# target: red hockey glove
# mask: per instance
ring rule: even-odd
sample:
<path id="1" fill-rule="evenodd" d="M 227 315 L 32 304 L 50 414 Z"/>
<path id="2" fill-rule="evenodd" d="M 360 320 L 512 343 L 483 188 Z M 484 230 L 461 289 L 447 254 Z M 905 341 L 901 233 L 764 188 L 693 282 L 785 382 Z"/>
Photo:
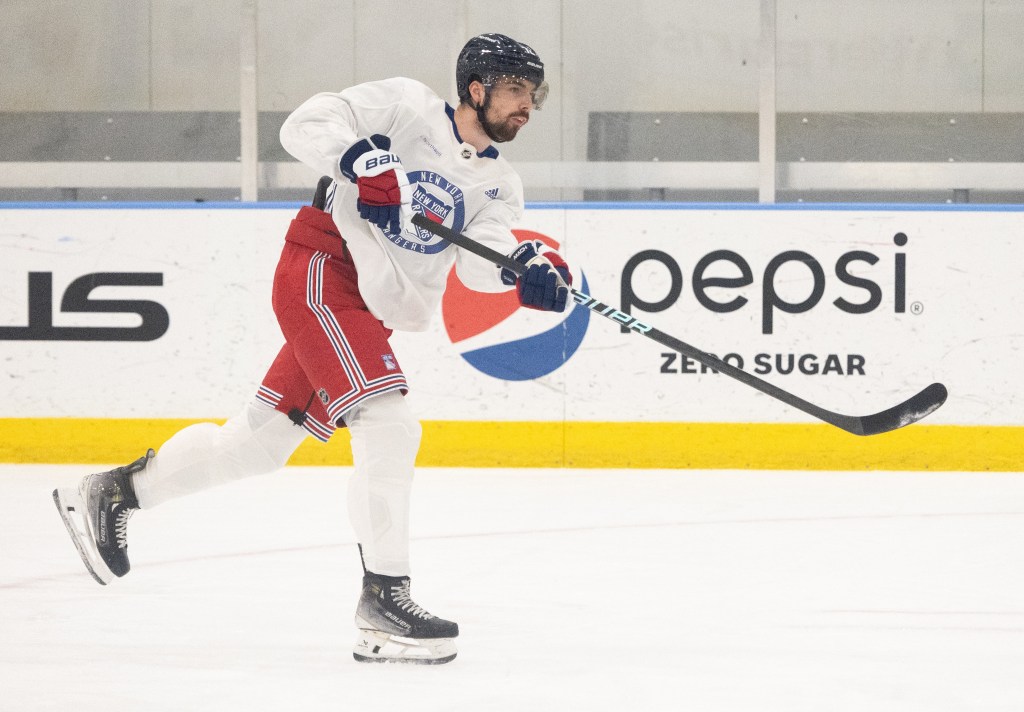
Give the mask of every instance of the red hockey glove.
<path id="1" fill-rule="evenodd" d="M 412 219 L 411 197 L 412 193 L 406 173 L 398 156 L 390 152 L 390 138 L 376 133 L 368 139 L 360 139 L 341 157 L 340 166 L 342 174 L 357 184 L 359 193 L 357 204 L 360 216 L 383 230 L 392 234 L 401 233 L 404 224 L 408 224 Z"/>

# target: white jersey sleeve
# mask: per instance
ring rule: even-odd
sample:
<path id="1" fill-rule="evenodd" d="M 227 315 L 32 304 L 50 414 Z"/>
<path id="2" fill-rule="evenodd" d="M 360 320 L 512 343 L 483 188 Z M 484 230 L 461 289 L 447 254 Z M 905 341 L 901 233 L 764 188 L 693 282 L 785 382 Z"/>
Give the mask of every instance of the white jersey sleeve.
<path id="1" fill-rule="evenodd" d="M 351 88 L 340 93 L 320 93 L 310 98 L 289 115 L 280 130 L 280 139 L 283 147 L 294 157 L 325 175 L 329 175 L 338 181 L 347 180 L 340 173 L 340 159 L 344 152 L 361 138 L 377 133 L 386 135 L 401 107 L 401 96 L 392 91 L 384 91 L 379 85 L 369 84 Z"/>
<path id="2" fill-rule="evenodd" d="M 517 190 L 511 185 L 509 193 L 519 199 L 511 201 L 493 200 L 479 213 L 465 232 L 468 237 L 503 254 L 511 254 L 518 242 L 511 231 L 510 226 L 520 221 L 524 211 L 521 182 Z M 457 252 L 456 265 L 458 278 L 469 288 L 481 292 L 505 292 L 511 288 L 500 280 L 500 268 L 487 260 L 460 248 Z M 514 176 L 517 182 L 519 176 Z"/>
<path id="3" fill-rule="evenodd" d="M 351 109 L 337 94 L 322 93 L 312 97 L 297 108 L 286 120 L 280 129 L 280 140 L 283 147 L 297 159 L 324 175 L 330 176 L 336 180 L 342 180 L 339 161 L 344 151 L 357 140 Z"/>

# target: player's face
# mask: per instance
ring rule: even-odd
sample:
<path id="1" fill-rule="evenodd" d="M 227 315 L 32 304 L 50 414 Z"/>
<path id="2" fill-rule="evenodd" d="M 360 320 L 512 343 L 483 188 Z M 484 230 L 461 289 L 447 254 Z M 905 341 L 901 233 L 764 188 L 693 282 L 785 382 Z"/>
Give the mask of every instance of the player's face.
<path id="1" fill-rule="evenodd" d="M 515 138 L 518 132 L 529 120 L 534 103 L 534 93 L 536 86 L 530 81 L 519 78 L 502 78 L 490 87 L 483 105 L 483 129 L 493 141 L 500 142 L 510 141 Z"/>

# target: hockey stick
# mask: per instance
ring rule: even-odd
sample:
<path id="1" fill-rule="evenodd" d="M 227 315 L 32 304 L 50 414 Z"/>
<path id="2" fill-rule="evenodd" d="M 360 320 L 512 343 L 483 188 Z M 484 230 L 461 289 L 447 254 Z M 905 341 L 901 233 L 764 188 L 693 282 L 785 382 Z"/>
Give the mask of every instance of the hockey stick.
<path id="1" fill-rule="evenodd" d="M 818 419 L 853 434 L 862 436 L 878 434 L 894 430 L 916 422 L 939 408 L 947 399 L 947 390 L 942 383 L 934 383 L 900 404 L 874 414 L 862 416 L 849 416 L 826 410 L 697 348 L 656 329 L 617 309 L 602 303 L 580 290 L 570 288 L 570 293 L 577 304 L 647 337 L 704 365 L 739 381 Z M 415 225 L 520 276 L 526 271 L 525 265 L 417 213 L 412 220 Z"/>

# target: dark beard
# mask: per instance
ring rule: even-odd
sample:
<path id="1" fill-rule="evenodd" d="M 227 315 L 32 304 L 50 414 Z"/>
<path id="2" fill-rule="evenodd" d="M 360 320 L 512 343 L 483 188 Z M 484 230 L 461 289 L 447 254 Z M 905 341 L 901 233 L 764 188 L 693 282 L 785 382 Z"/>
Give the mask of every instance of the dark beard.
<path id="1" fill-rule="evenodd" d="M 487 94 L 483 103 L 476 108 L 477 116 L 483 130 L 491 141 L 497 143 L 502 143 L 513 140 L 518 133 L 519 127 L 506 123 L 499 124 L 489 121 L 485 115 L 490 106 L 491 102 L 491 96 Z"/>

